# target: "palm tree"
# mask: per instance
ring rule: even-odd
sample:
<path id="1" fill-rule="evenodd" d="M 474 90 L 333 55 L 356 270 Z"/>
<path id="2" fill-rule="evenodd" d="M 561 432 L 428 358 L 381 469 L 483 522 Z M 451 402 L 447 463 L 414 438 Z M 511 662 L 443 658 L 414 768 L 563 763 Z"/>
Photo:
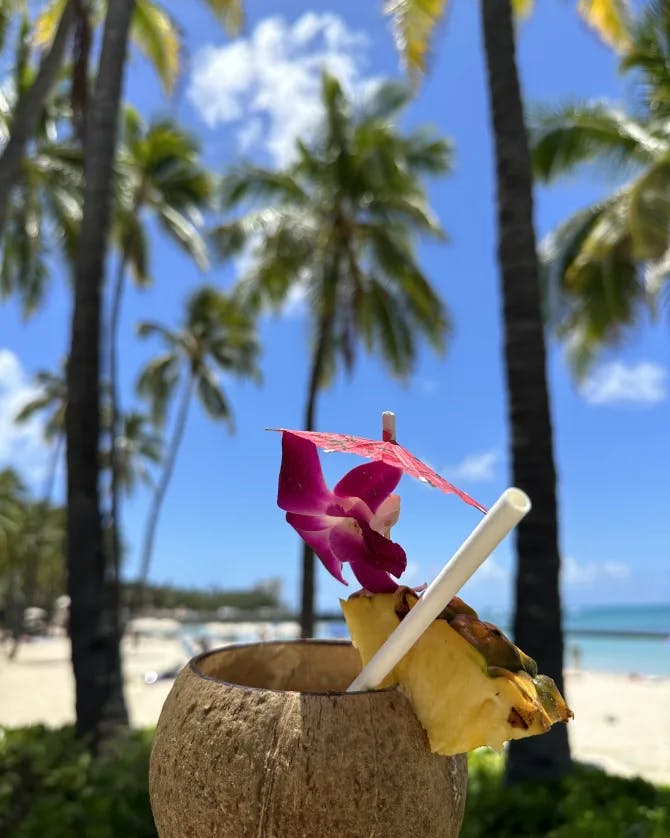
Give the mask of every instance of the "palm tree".
<path id="1" fill-rule="evenodd" d="M 252 305 L 280 308 L 292 290 L 306 295 L 311 329 L 311 357 L 303 426 L 309 430 L 315 428 L 317 395 L 330 381 L 340 360 L 348 371 L 353 367 L 357 343 L 378 351 L 391 372 L 402 377 L 412 370 L 418 337 L 425 337 L 433 348 L 441 350 L 448 324 L 443 304 L 416 262 L 413 243 L 417 233 L 442 238 L 442 232 L 431 211 L 419 179 L 423 174 L 442 175 L 449 169 L 450 151 L 448 144 L 424 129 L 404 136 L 393 125 L 393 120 L 410 99 L 407 89 L 394 83 L 382 84 L 364 106 L 356 112 L 335 79 L 325 74 L 322 85 L 323 120 L 319 134 L 312 143 L 297 142 L 295 162 L 281 173 L 247 166 L 224 177 L 224 207 L 231 208 L 255 199 L 262 206 L 218 227 L 214 235 L 221 255 L 226 257 L 250 247 L 253 265 L 239 283 L 238 294 Z M 301 625 L 302 636 L 312 636 L 314 626 L 314 556 L 309 546 L 303 545 Z"/>
<path id="2" fill-rule="evenodd" d="M 115 442 L 120 438 L 120 420 L 118 357 L 118 332 L 122 299 L 128 267 L 139 286 L 149 284 L 148 246 L 144 224 L 146 214 L 155 216 L 163 230 L 204 270 L 207 266 L 207 249 L 200 231 L 203 223 L 202 212 L 208 205 L 213 193 L 213 180 L 199 162 L 199 148 L 197 142 L 170 120 L 161 120 L 146 126 L 133 108 L 127 107 L 124 114 L 124 127 L 117 163 L 117 184 L 113 226 L 113 235 L 119 252 L 115 282 L 112 291 L 108 341 L 110 386 L 111 525 L 112 531 L 112 566 L 118 569 L 120 554 L 120 469 Z"/>
<path id="3" fill-rule="evenodd" d="M 84 148 L 84 169 L 85 179 L 83 213 L 74 271 L 74 305 L 68 369 L 68 400 L 66 420 L 68 492 L 68 592 L 70 596 L 70 632 L 76 689 L 77 731 L 79 736 L 90 735 L 96 743 L 109 729 L 128 723 L 123 694 L 119 642 L 118 605 L 119 599 L 118 584 L 107 584 L 99 495 L 100 381 L 100 320 L 105 258 L 113 192 L 113 168 L 128 36 L 134 0 L 116 0 L 108 6 L 93 100 L 89 109 Z"/>
<path id="4" fill-rule="evenodd" d="M 533 204 L 530 160 L 515 53 L 513 10 L 529 11 L 529 0 L 484 0 L 480 3 L 496 164 L 498 244 L 500 270 L 513 481 L 533 498 L 533 510 L 516 530 L 517 570 L 516 574 L 514 629 L 515 641 L 533 656 L 540 657 L 562 690 L 563 640 L 561 622 L 556 486 L 549 399 L 545 367 L 545 349 L 539 288 L 539 271 L 533 222 Z M 565 726 L 555 726 L 548 735 L 511 743 L 507 763 L 508 781 L 559 777 L 570 769 L 570 753 Z M 426 12 L 425 5 L 415 0 L 390 0 L 386 8 L 394 17 L 397 40 L 410 70 L 416 73 L 423 70 L 431 32 L 447 5 L 446 0 L 435 4 Z M 617 0 L 581 2 L 577 8 L 611 43 L 622 45 L 626 39 L 622 4 Z"/>
<path id="5" fill-rule="evenodd" d="M 537 176 L 547 181 L 585 165 L 594 164 L 620 182 L 623 172 L 630 178 L 610 195 L 572 216 L 543 242 L 549 320 L 566 342 L 578 375 L 587 369 L 601 346 L 620 342 L 647 307 L 652 309 L 670 274 L 670 143 L 667 128 L 670 104 L 670 5 L 653 1 L 631 28 L 630 45 L 621 62 L 622 69 L 634 73 L 642 94 L 629 109 L 601 102 L 571 104 L 536 112 L 533 127 L 533 164 Z"/>
<path id="6" fill-rule="evenodd" d="M 142 549 L 138 600 L 147 581 L 158 519 L 184 434 L 192 398 L 195 394 L 206 413 L 213 419 L 225 421 L 232 431 L 233 417 L 229 401 L 220 385 L 218 373 L 227 373 L 242 377 L 258 378 L 257 360 L 259 349 L 253 320 L 235 300 L 210 287 L 202 287 L 188 299 L 185 321 L 181 329 L 175 331 L 154 322 L 142 322 L 137 329 L 141 337 L 159 336 L 166 346 L 166 352 L 149 363 L 138 380 L 138 392 L 150 400 L 154 419 L 157 424 L 163 424 L 169 404 L 175 395 L 177 400 L 175 421 L 165 455 L 162 473 L 156 487 L 146 526 Z"/>

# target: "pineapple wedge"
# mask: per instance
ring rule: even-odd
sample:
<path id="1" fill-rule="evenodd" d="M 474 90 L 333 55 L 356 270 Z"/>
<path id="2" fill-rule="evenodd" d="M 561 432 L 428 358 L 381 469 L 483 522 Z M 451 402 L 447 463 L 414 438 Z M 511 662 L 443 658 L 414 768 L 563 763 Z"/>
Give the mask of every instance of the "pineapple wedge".
<path id="1" fill-rule="evenodd" d="M 484 745 L 500 750 L 505 741 L 544 733 L 557 721 L 565 722 L 573 716 L 551 678 L 537 674 L 536 663 L 515 646 L 493 625 L 479 620 L 474 610 L 455 597 L 379 687 L 397 684 L 409 699 L 419 720 L 426 731 L 432 751 L 446 756 L 462 753 Z M 402 586 L 394 593 L 372 595 L 364 591 L 340 601 L 345 620 L 354 645 L 358 649 L 364 666 L 419 598 L 411 589 Z"/>

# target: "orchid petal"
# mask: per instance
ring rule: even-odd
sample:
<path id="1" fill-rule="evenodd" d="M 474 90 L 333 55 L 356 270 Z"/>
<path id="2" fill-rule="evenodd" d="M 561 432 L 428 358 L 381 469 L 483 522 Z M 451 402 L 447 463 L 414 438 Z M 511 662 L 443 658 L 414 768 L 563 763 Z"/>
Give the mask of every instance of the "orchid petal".
<path id="1" fill-rule="evenodd" d="M 364 561 L 351 562 L 351 568 L 355 576 L 361 585 L 367 590 L 373 593 L 388 593 L 393 592 L 398 588 L 398 584 L 393 580 L 389 574 L 376 568 L 372 567 Z"/>
<path id="2" fill-rule="evenodd" d="M 316 531 L 302 528 L 300 524 L 300 519 L 309 517 L 295 514 L 287 513 L 286 519 L 296 530 L 302 539 L 311 547 L 322 562 L 326 569 L 339 581 L 346 585 L 348 585 L 342 574 L 342 562 L 333 554 L 330 544 L 330 527 Z"/>
<path id="3" fill-rule="evenodd" d="M 390 529 L 398 521 L 400 510 L 400 496 L 393 494 L 387 497 L 379 506 L 371 520 L 369 521 L 371 528 L 388 538 L 390 537 Z"/>
<path id="4" fill-rule="evenodd" d="M 334 499 L 326 484 L 322 472 L 316 447 L 313 443 L 285 431 L 282 435 L 282 461 L 279 477 L 277 503 L 279 507 L 288 512 L 301 513 L 318 513 L 323 511 Z"/>
<path id="5" fill-rule="evenodd" d="M 394 542 L 377 532 L 367 525 L 361 524 L 363 537 L 368 553 L 368 562 L 373 566 L 387 571 L 398 578 L 405 571 L 407 563 L 405 551 L 398 543 Z"/>
<path id="6" fill-rule="evenodd" d="M 370 529 L 368 525 L 363 522 L 354 522 L 350 519 L 341 522 L 330 530 L 330 545 L 333 555 L 342 562 L 364 562 L 376 568 L 392 573 L 398 577 L 406 567 L 406 558 L 403 548 Z"/>
<path id="7" fill-rule="evenodd" d="M 334 494 L 340 497 L 356 497 L 362 499 L 370 509 L 374 513 L 381 504 L 397 485 L 402 475 L 402 470 L 380 461 L 370 462 L 366 463 L 351 470 L 342 478 L 334 488 Z"/>
<path id="8" fill-rule="evenodd" d="M 289 512 L 285 514 L 287 522 L 296 529 L 316 532 L 329 529 L 339 522 L 340 518 L 326 515 L 305 515 Z"/>

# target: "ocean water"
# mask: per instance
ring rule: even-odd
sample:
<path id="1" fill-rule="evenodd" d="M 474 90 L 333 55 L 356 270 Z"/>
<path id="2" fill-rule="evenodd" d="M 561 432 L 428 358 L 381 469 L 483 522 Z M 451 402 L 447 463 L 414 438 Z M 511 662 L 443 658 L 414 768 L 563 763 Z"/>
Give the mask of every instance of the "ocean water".
<path id="1" fill-rule="evenodd" d="M 566 665 L 575 666 L 575 646 L 578 650 L 579 664 L 583 669 L 670 676 L 670 604 L 652 604 L 641 606 L 613 606 L 570 610 L 565 615 L 564 624 L 566 631 Z M 621 634 L 595 634 L 595 632 L 616 632 Z M 646 632 L 655 636 L 644 636 Z"/>

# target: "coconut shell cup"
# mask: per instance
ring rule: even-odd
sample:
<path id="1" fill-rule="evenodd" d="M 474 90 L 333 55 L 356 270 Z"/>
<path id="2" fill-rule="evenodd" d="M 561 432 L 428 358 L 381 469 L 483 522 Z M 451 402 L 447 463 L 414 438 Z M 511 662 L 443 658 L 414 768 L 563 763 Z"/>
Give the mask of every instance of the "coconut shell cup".
<path id="1" fill-rule="evenodd" d="M 466 756 L 442 757 L 430 752 L 427 739 L 407 699 L 395 689 L 350 693 L 343 692 L 362 667 L 358 653 L 348 642 L 300 641 L 228 646 L 196 657 L 180 672 L 165 703 L 157 726 L 150 767 L 151 806 L 160 838 L 399 838 L 414 834 L 423 838 L 450 838 L 458 836 L 464 810 L 467 780 Z"/>

